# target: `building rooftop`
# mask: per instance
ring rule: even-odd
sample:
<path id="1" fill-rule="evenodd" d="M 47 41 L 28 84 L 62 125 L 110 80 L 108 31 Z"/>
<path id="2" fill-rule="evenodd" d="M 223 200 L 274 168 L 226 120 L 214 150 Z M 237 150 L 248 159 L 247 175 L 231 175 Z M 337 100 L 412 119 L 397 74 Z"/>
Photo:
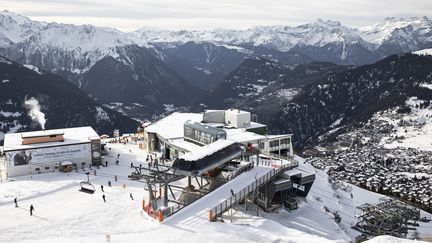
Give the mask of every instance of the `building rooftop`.
<path id="1" fill-rule="evenodd" d="M 227 133 L 227 139 L 230 140 L 240 143 L 251 142 L 255 142 L 259 140 L 266 139 L 266 136 L 257 134 L 255 133 L 246 131 L 246 129 L 242 128 L 238 128 L 240 129 L 225 129 L 225 130 Z"/>
<path id="2" fill-rule="evenodd" d="M 21 137 L 24 138 L 44 137 L 47 136 L 64 135 L 64 132 L 56 130 L 44 130 L 40 131 L 37 131 L 21 133 Z"/>
<path id="3" fill-rule="evenodd" d="M 92 127 L 89 126 L 85 127 L 67 128 L 61 129 L 57 129 L 41 131 L 30 132 L 16 133 L 11 133 L 5 134 L 4 142 L 4 146 L 3 150 L 6 152 L 16 150 L 31 149 L 45 147 L 50 147 L 62 145 L 77 144 L 88 142 L 93 138 L 99 138 L 99 136 Z M 64 140 L 63 142 L 52 142 L 23 145 L 22 140 L 23 137 L 37 137 L 44 136 L 57 135 L 59 134 L 63 134 Z"/>
<path id="4" fill-rule="evenodd" d="M 195 161 L 203 158 L 207 156 L 211 155 L 216 152 L 235 143 L 234 141 L 224 140 L 217 140 L 217 141 L 202 147 L 200 147 L 189 152 L 179 157 L 181 159 L 188 161 Z"/>
<path id="5" fill-rule="evenodd" d="M 199 123 L 204 126 L 208 126 L 210 128 L 223 128 L 227 133 L 231 134 L 231 139 L 237 142 L 241 142 L 252 141 L 265 138 L 265 136 L 259 135 L 251 132 L 247 132 L 246 129 L 265 127 L 266 125 L 254 122 L 251 122 L 249 126 L 245 128 L 228 128 L 225 124 L 221 123 L 202 123 L 203 119 L 203 113 L 185 113 L 175 112 L 151 124 L 144 129 L 150 133 L 155 133 L 165 139 L 175 139 L 184 137 L 184 124 L 188 121 L 193 124 L 194 122 Z"/>
<path id="6" fill-rule="evenodd" d="M 155 133 L 164 138 L 164 139 L 168 139 L 181 138 L 184 136 L 184 124 L 186 121 L 197 122 L 201 122 L 204 116 L 200 113 L 185 113 L 175 112 L 171 114 L 154 123 L 151 124 L 145 128 L 146 132 Z"/>
<path id="7" fill-rule="evenodd" d="M 250 114 L 250 112 L 237 109 L 228 109 L 224 111 L 228 113 L 244 114 Z M 212 111 L 218 111 L 216 110 L 209 110 Z"/>
<path id="8" fill-rule="evenodd" d="M 176 138 L 178 139 L 173 139 L 169 140 L 170 145 L 177 147 L 183 150 L 189 151 L 195 150 L 201 148 L 201 146 L 195 144 L 184 140 L 183 138 Z"/>

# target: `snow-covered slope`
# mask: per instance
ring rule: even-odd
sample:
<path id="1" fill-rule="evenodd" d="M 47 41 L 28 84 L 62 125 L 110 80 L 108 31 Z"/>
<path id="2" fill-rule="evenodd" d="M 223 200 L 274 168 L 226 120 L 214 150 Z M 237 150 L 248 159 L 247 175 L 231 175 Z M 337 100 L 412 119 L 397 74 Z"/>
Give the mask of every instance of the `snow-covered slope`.
<path id="1" fill-rule="evenodd" d="M 95 27 L 91 25 L 77 25 L 50 23 L 44 29 L 36 33 L 30 37 L 18 43 L 11 46 L 8 50 L 8 56 L 23 63 L 32 64 L 46 69 L 55 71 L 59 69 L 73 73 L 81 73 L 86 71 L 92 67 L 96 62 L 106 56 L 111 56 L 114 58 L 119 58 L 121 49 L 115 47 L 123 47 L 129 45 L 133 45 L 133 42 L 128 39 L 120 32 L 114 29 Z M 128 64 L 131 61 L 126 59 L 121 59 L 121 61 Z"/>
<path id="2" fill-rule="evenodd" d="M 418 38 L 418 41 L 432 42 L 431 30 L 432 32 L 432 22 L 426 17 L 422 17 L 420 18 L 416 17 L 406 18 L 408 19 L 402 18 L 397 19 L 393 17 L 394 18 L 387 18 L 383 21 L 379 23 L 373 25 L 360 28 L 360 32 L 363 38 L 369 42 L 378 45 L 382 44 L 392 39 L 393 37 L 398 36 L 406 42 L 414 41 Z"/>
<path id="3" fill-rule="evenodd" d="M 265 213 L 261 211 L 259 217 L 254 210 L 242 211 L 242 206 L 233 212 L 232 218 L 228 212 L 224 217 L 225 222 L 212 223 L 207 220 L 199 221 L 199 227 L 194 220 L 173 224 L 169 221 L 159 224 L 141 211 L 141 199 L 148 199 L 148 192 L 142 189 L 143 183 L 127 180 L 126 176 L 132 172 L 129 165 L 131 160 L 145 165 L 146 155 L 134 145 L 108 144 L 112 148 L 106 158 L 109 166 L 98 169 L 96 176 L 90 173 L 90 179 L 97 191 L 92 195 L 78 192 L 79 182 L 87 178 L 83 172 L 73 172 L 68 175 L 61 173 L 48 173 L 21 177 L 0 184 L 0 220 L 0 242 L 107 242 L 141 242 L 146 239 L 157 242 L 229 242 L 350 242 L 357 233 L 350 229 L 350 224 L 354 222 L 355 208 L 358 204 L 366 202 L 376 203 L 382 196 L 353 186 L 341 184 L 331 185 L 326 174 L 318 169 L 316 180 L 307 199 L 299 204 L 299 209 L 289 212 L 283 210 L 275 213 Z M 340 224 L 334 223 L 333 214 L 334 210 L 340 212 L 342 219 Z M 315 171 L 311 166 L 300 161 L 300 170 Z M 27 210 L 31 203 L 35 208 L 35 215 L 30 217 Z M 419 236 L 426 236 L 431 229 L 424 226 Z M 100 185 L 104 185 L 105 194 L 107 202 L 103 203 Z M 17 196 L 19 208 L 14 208 L 13 200 Z M 119 153 L 119 166 L 113 165 Z M 112 183 L 112 187 L 105 186 L 109 179 Z M 114 175 L 118 176 L 118 183 L 113 179 Z M 131 192 L 135 200 L 128 198 Z M 189 207 L 195 207 L 192 203 Z M 324 206 L 329 210 L 327 213 Z"/>
<path id="4" fill-rule="evenodd" d="M 413 54 L 422 55 L 432 55 L 432 48 L 430 49 L 425 49 L 414 52 L 413 53 Z"/>
<path id="5" fill-rule="evenodd" d="M 16 43 L 21 41 L 40 31 L 44 27 L 45 23 L 41 22 L 33 21 L 28 18 L 24 16 L 20 15 L 5 10 L 0 12 L 0 47 L 8 47 L 2 45 L 1 38 L 2 40 L 1 34 L 10 41 Z"/>

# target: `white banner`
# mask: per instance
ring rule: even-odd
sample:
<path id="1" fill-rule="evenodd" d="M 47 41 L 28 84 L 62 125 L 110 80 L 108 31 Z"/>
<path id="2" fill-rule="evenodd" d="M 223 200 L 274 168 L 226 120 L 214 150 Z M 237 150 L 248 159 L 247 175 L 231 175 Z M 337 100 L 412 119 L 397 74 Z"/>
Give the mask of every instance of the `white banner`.
<path id="1" fill-rule="evenodd" d="M 9 166 L 16 166 L 30 164 L 34 163 L 37 164 L 51 164 L 54 162 L 60 162 L 68 160 L 72 160 L 76 159 L 85 158 L 91 159 L 91 150 L 90 143 L 84 144 L 43 148 L 14 151 L 6 153 L 6 161 L 8 161 Z"/>

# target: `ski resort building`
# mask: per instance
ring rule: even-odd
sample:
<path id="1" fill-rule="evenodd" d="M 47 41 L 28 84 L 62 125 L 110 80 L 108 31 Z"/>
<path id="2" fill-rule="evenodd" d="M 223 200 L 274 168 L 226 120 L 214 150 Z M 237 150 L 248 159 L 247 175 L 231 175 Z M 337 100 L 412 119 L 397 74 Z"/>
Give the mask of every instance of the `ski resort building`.
<path id="1" fill-rule="evenodd" d="M 6 173 L 6 177 L 11 177 L 56 171 L 70 171 L 73 169 L 79 169 L 89 167 L 92 165 L 97 165 L 101 163 L 101 143 L 98 134 L 90 127 L 78 127 L 74 128 L 70 128 L 29 132 L 5 134 L 3 153 L 3 157 Z"/>
<path id="2" fill-rule="evenodd" d="M 236 109 L 230 109 L 228 110 L 208 110 L 202 113 L 182 113 L 176 112 L 144 128 L 144 148 L 149 152 L 158 152 L 163 154 L 164 158 L 172 160 L 188 152 L 192 151 L 219 140 L 227 140 L 235 142 L 250 149 L 255 148 L 266 154 L 275 154 L 279 156 L 292 156 L 293 152 L 291 140 L 291 134 L 277 135 L 267 135 L 267 127 L 266 125 L 251 121 L 251 112 L 243 111 Z"/>
<path id="3" fill-rule="evenodd" d="M 163 205 L 157 205 L 156 198 L 150 197 L 146 208 L 151 216 L 159 209 L 164 217 L 169 217 L 183 208 L 208 194 L 215 207 L 211 211 L 209 217 L 211 221 L 215 220 L 235 204 L 242 202 L 252 202 L 257 204 L 262 208 L 267 211 L 283 206 L 294 210 L 297 206 L 297 196 L 303 197 L 307 195 L 315 179 L 315 174 L 297 170 L 298 162 L 293 157 L 291 134 L 275 135 L 268 135 L 266 125 L 251 121 L 251 112 L 234 109 L 227 110 L 208 110 L 202 113 L 174 113 L 145 127 L 143 134 L 144 149 L 149 153 L 155 153 L 169 163 L 162 162 L 161 169 L 156 169 L 137 167 L 133 177 L 136 181 L 145 178 L 149 192 L 158 191 L 153 186 L 164 184 Z M 176 181 L 187 177 L 187 183 L 185 187 L 174 185 Z M 176 197 L 170 188 L 181 189 L 181 195 Z M 223 205 L 215 205 L 224 200 Z"/>

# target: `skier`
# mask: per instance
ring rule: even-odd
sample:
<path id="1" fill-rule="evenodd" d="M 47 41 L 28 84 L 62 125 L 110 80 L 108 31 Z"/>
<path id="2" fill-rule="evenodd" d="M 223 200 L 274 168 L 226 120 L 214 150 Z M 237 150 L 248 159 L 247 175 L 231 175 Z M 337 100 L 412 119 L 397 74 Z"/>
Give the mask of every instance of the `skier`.
<path id="1" fill-rule="evenodd" d="M 32 204 L 31 203 L 30 210 L 30 216 L 34 215 L 33 214 L 34 208 Z"/>
<path id="2" fill-rule="evenodd" d="M 235 195 L 233 190 L 232 189 L 230 190 L 232 195 L 233 197 Z"/>
<path id="3" fill-rule="evenodd" d="M 14 198 L 15 207 L 17 208 L 18 207 L 17 198 Z"/>
<path id="4" fill-rule="evenodd" d="M 111 187 L 111 181 L 108 181 L 108 186 Z"/>
<path id="5" fill-rule="evenodd" d="M 133 163 L 131 163 L 131 168 L 133 168 Z"/>
<path id="6" fill-rule="evenodd" d="M 102 198 L 105 203 L 106 202 L 105 195 L 103 193 Z"/>
<path id="7" fill-rule="evenodd" d="M 133 197 L 132 193 L 130 193 L 130 197 L 133 201 L 134 200 Z"/>
<path id="8" fill-rule="evenodd" d="M 117 160 L 120 156 L 120 155 L 119 153 L 117 156 Z"/>
<path id="9" fill-rule="evenodd" d="M 104 192 L 104 189 L 102 184 L 101 187 L 101 191 Z"/>
<path id="10" fill-rule="evenodd" d="M 116 160 L 115 164 L 118 165 L 119 165 L 119 160 Z"/>
<path id="11" fill-rule="evenodd" d="M 117 175 L 114 176 L 116 183 L 118 180 Z"/>
<path id="12" fill-rule="evenodd" d="M 108 161 L 105 161 L 105 165 L 107 168 L 108 164 Z"/>

